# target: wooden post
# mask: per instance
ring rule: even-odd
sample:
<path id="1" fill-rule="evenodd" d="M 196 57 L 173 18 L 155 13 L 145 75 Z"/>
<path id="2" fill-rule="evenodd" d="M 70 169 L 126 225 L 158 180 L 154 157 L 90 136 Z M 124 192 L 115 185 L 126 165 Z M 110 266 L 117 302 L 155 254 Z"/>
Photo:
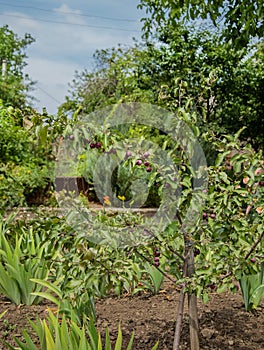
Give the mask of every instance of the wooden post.
<path id="1" fill-rule="evenodd" d="M 190 343 L 190 349 L 193 350 L 198 350 L 200 349 L 199 342 L 199 324 L 198 320 L 197 303 L 197 298 L 195 294 L 193 293 L 189 293 L 188 296 L 188 301 L 189 321 Z M 194 254 L 192 245 L 189 249 L 187 268 L 187 274 L 190 278 L 194 271 Z"/>
<path id="2" fill-rule="evenodd" d="M 184 304 L 186 293 L 185 289 L 184 291 L 185 285 L 183 285 L 181 291 L 180 297 L 178 305 L 177 316 L 176 321 L 175 332 L 174 337 L 173 350 L 179 350 L 180 343 L 180 339 L 182 323 L 184 311 Z M 185 259 L 184 263 L 183 272 L 183 276 L 186 277 L 188 268 L 187 263 L 187 259 Z"/>
<path id="3" fill-rule="evenodd" d="M 6 73 L 7 62 L 4 58 L 2 61 L 2 79 L 5 79 Z"/>

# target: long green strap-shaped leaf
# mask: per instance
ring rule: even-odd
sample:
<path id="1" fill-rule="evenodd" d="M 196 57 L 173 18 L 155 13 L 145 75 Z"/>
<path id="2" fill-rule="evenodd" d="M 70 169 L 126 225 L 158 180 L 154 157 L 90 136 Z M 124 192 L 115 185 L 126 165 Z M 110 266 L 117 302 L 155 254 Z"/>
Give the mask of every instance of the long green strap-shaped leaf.
<path id="1" fill-rule="evenodd" d="M 261 301 L 264 296 L 264 284 L 258 286 L 253 292 L 250 298 L 250 303 L 254 308 L 258 307 Z"/>
<path id="2" fill-rule="evenodd" d="M 95 326 L 92 320 L 91 320 L 88 327 L 88 334 L 90 339 L 91 345 L 93 350 L 97 350 L 98 344 L 98 334 Z"/>
<path id="3" fill-rule="evenodd" d="M 112 350 L 109 331 L 108 325 L 106 328 L 105 335 L 105 350 Z"/>
<path id="4" fill-rule="evenodd" d="M 89 343 L 86 337 L 85 330 L 83 326 L 82 330 L 79 346 L 79 350 L 92 350 L 92 348 Z"/>
<path id="5" fill-rule="evenodd" d="M 97 350 L 103 350 L 102 342 L 100 333 L 98 333 L 98 343 Z"/>
<path id="6" fill-rule="evenodd" d="M 127 347 L 127 350 L 131 350 L 133 345 L 134 339 L 134 333 L 133 331 L 131 338 Z"/>
<path id="7" fill-rule="evenodd" d="M 31 278 L 31 281 L 47 288 L 52 292 L 58 296 L 58 298 L 55 297 L 55 296 L 48 292 L 33 292 L 30 294 L 44 298 L 51 301 L 59 307 L 61 303 L 62 299 L 62 294 L 60 290 L 56 285 L 44 280 Z"/>
<path id="8" fill-rule="evenodd" d="M 30 279 L 31 277 L 38 276 L 42 279 L 48 275 L 48 270 L 45 266 L 41 266 L 33 259 L 28 259 L 21 263 L 21 257 L 24 255 L 21 247 L 24 237 L 23 235 L 20 236 L 16 235 L 15 240 L 15 246 L 13 247 L 3 234 L 1 237 L 1 246 L 0 255 L 2 255 L 3 264 L 1 274 L 2 278 L 0 281 L 0 290 L 11 300 L 17 304 L 23 303 L 24 304 L 30 305 L 38 298 L 30 293 L 33 291 L 37 291 L 40 287 L 36 286 Z"/>
<path id="9" fill-rule="evenodd" d="M 46 342 L 47 346 L 47 349 L 45 350 L 55 350 L 55 343 L 53 339 L 52 335 L 49 328 L 48 327 L 45 320 L 44 319 L 43 325 L 45 333 Z"/>
<path id="10" fill-rule="evenodd" d="M 122 350 L 122 333 L 121 328 L 119 323 L 118 330 L 118 335 L 115 346 L 114 350 Z"/>
<path id="11" fill-rule="evenodd" d="M 70 339 L 69 332 L 65 317 L 63 317 L 60 325 L 59 322 L 58 318 L 55 319 L 56 324 L 55 327 L 55 338 L 56 350 L 59 350 L 70 349 Z"/>
<path id="12" fill-rule="evenodd" d="M 262 270 L 261 270 L 259 274 L 247 275 L 243 275 L 240 280 L 240 284 L 244 301 L 245 307 L 247 311 L 251 310 L 252 308 L 256 308 L 259 304 L 264 294 L 263 272 Z"/>
<path id="13" fill-rule="evenodd" d="M 247 280 L 246 276 L 242 276 L 240 280 L 239 279 L 241 289 L 242 291 L 245 307 L 246 310 L 248 310 L 249 304 L 249 291 L 248 278 Z"/>
<path id="14" fill-rule="evenodd" d="M 0 290 L 3 294 L 17 305 L 21 304 L 21 294 L 19 290 L 17 282 L 13 279 L 11 277 L 4 268 L 2 264 L 0 262 Z"/>
<path id="15" fill-rule="evenodd" d="M 60 287 L 58 287 L 53 283 L 51 283 L 47 281 L 40 279 L 38 279 L 32 278 L 31 281 L 34 281 L 32 282 L 37 283 L 47 288 L 53 292 L 61 299 L 62 299 L 62 294 L 59 288 Z"/>
<path id="16" fill-rule="evenodd" d="M 65 317 L 63 317 L 60 325 L 59 321 L 60 322 L 57 317 L 56 323 L 57 322 L 56 338 L 56 343 L 58 343 L 58 349 L 64 350 L 65 349 L 73 350 L 70 334 L 72 332 L 69 325 L 69 329 L 67 323 L 67 322 Z"/>
<path id="17" fill-rule="evenodd" d="M 21 296 L 21 303 L 28 305 L 30 304 L 30 293 L 32 290 L 32 283 L 30 280 L 30 272 L 26 271 L 23 265 L 19 265 L 18 267 L 8 264 L 6 264 L 6 267 L 9 272 L 10 277 L 11 277 L 16 280 L 17 284 L 18 284 Z"/>
<path id="18" fill-rule="evenodd" d="M 4 341 L 4 344 L 11 350 L 18 350 L 16 349 L 23 350 L 38 350 L 35 346 L 35 348 L 28 347 L 28 345 L 20 341 L 18 338 L 14 337 L 15 342 L 19 345 L 19 348 L 13 346 Z"/>
<path id="19" fill-rule="evenodd" d="M 4 318 L 4 315 L 9 311 L 7 310 L 6 310 L 0 314 L 0 320 L 3 316 Z"/>
<path id="20" fill-rule="evenodd" d="M 30 294 L 41 297 L 45 299 L 49 300 L 58 306 L 60 305 L 60 302 L 56 297 L 51 294 L 47 292 L 33 292 Z"/>
<path id="21" fill-rule="evenodd" d="M 71 321 L 70 342 L 72 349 L 78 348 L 77 349 L 79 350 L 80 347 L 85 349 L 87 348 L 90 349 L 91 347 L 89 348 L 88 345 L 88 341 L 86 337 L 85 330 L 85 329 L 83 326 L 80 330 L 80 328 L 75 322 Z"/>
<path id="22" fill-rule="evenodd" d="M 158 341 L 151 350 L 157 350 L 158 348 L 158 343 L 159 345 Z"/>
<path id="23" fill-rule="evenodd" d="M 38 336 L 38 338 L 40 345 L 40 349 L 45 349 L 46 345 L 45 333 L 43 327 L 43 321 L 39 319 L 37 319 L 37 321 L 35 323 L 31 320 L 29 320 L 29 322 L 31 326 Z"/>
<path id="24" fill-rule="evenodd" d="M 23 335 L 26 343 L 24 343 L 17 339 L 15 339 L 21 350 L 103 350 L 103 347 L 100 333 L 96 331 L 96 328 L 92 320 L 89 324 L 88 329 L 91 345 L 86 337 L 85 325 L 81 328 L 74 322 L 72 321 L 68 324 L 66 317 L 64 315 L 61 322 L 49 309 L 49 317 L 47 322 L 40 320 L 36 323 L 30 322 L 33 328 L 36 332 L 39 338 L 40 348 L 39 348 L 34 344 L 27 331 L 23 331 Z M 114 350 L 122 350 L 122 331 L 119 323 L 118 330 L 118 336 L 116 341 Z M 107 326 L 106 330 L 105 343 L 105 350 L 112 350 L 111 345 L 109 331 Z M 134 338 L 134 332 L 133 332 L 126 350 L 132 350 Z M 6 344 L 10 350 L 15 350 L 17 349 L 9 344 Z M 157 342 L 151 350 L 157 350 L 158 346 Z"/>
<path id="25" fill-rule="evenodd" d="M 23 335 L 27 345 L 27 350 L 38 350 L 38 348 L 33 342 L 29 335 L 28 335 L 26 331 L 23 331 Z"/>

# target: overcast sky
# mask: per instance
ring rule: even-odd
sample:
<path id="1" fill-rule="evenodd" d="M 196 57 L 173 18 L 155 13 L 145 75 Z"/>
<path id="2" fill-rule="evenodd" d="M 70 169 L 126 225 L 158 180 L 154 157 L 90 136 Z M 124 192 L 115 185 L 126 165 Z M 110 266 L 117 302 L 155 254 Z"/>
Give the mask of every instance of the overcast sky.
<path id="1" fill-rule="evenodd" d="M 28 59 L 26 71 L 33 81 L 37 81 L 33 95 L 39 100 L 35 104 L 36 109 L 40 111 L 45 106 L 50 114 L 55 114 L 59 105 L 63 102 L 68 89 L 68 85 L 73 79 L 75 70 L 92 69 L 94 62 L 92 56 L 96 49 L 106 48 L 115 46 L 119 43 L 124 44 L 131 44 L 133 37 L 140 39 L 141 35 L 141 26 L 140 19 L 143 15 L 142 11 L 136 9 L 139 0 L 59 0 L 8 0 L 0 1 L 0 26 L 7 24 L 9 28 L 20 36 L 29 33 L 35 38 L 36 42 L 30 45 L 27 50 Z"/>

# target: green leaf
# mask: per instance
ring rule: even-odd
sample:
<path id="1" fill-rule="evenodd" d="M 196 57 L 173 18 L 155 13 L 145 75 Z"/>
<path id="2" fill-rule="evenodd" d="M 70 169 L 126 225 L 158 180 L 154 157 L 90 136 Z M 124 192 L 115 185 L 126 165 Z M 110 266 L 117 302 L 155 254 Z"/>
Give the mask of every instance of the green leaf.
<path id="1" fill-rule="evenodd" d="M 47 345 L 47 350 L 55 350 L 55 343 L 53 339 L 53 337 L 50 331 L 50 330 L 47 325 L 45 319 L 43 322 L 43 326 L 45 334 L 45 337 Z"/>
<path id="2" fill-rule="evenodd" d="M 47 281 L 40 279 L 31 278 L 33 279 L 29 279 L 33 282 L 41 285 L 47 288 L 54 293 L 61 299 L 62 299 L 62 294 L 60 289 L 53 283 L 51 283 Z"/>
<path id="3" fill-rule="evenodd" d="M 0 319 L 9 311 L 7 310 L 6 310 L 0 314 Z"/>
<path id="4" fill-rule="evenodd" d="M 49 300 L 58 306 L 60 306 L 61 300 L 59 300 L 53 295 L 47 292 L 33 292 L 29 294 L 33 295 L 38 296 L 45 299 Z"/>
<path id="5" fill-rule="evenodd" d="M 222 284 L 221 286 L 217 288 L 217 292 L 220 294 L 226 291 L 227 287 L 227 285 L 226 284 Z"/>
<path id="6" fill-rule="evenodd" d="M 118 335 L 115 346 L 114 350 L 122 350 L 122 333 L 120 324 L 119 323 L 118 330 Z"/>
<path id="7" fill-rule="evenodd" d="M 27 349 L 30 350 L 37 350 L 38 348 L 34 343 L 27 332 L 25 331 L 22 332 L 27 345 Z"/>
<path id="8" fill-rule="evenodd" d="M 101 336 L 99 332 L 98 333 L 98 345 L 97 350 L 102 350 L 103 349 L 102 344 Z"/>
<path id="9" fill-rule="evenodd" d="M 245 309 L 248 310 L 249 306 L 249 285 L 248 281 L 247 276 L 243 275 L 239 281 L 242 293 L 245 306 Z"/>
<path id="10" fill-rule="evenodd" d="M 106 328 L 105 335 L 105 350 L 112 350 L 109 331 L 108 325 Z"/>
<path id="11" fill-rule="evenodd" d="M 222 153 L 219 153 L 217 157 L 215 162 L 215 166 L 219 166 L 222 165 L 224 159 L 229 153 L 230 155 L 230 151 L 226 151 Z"/>
<path id="12" fill-rule="evenodd" d="M 97 349 L 98 345 L 98 334 L 94 324 L 92 320 L 90 320 L 88 328 L 88 333 L 91 343 L 91 345 L 93 349 Z"/>
<path id="13" fill-rule="evenodd" d="M 133 331 L 131 338 L 127 347 L 127 350 L 132 350 L 132 348 L 134 340 L 134 333 Z"/>
<path id="14" fill-rule="evenodd" d="M 60 327 L 59 331 L 57 335 L 57 339 L 55 340 L 59 339 L 60 341 L 60 346 L 62 350 L 68 348 L 69 344 L 71 344 L 71 342 L 68 329 L 68 325 L 67 325 L 65 316 L 63 316 Z"/>
<path id="15" fill-rule="evenodd" d="M 253 291 L 253 292 L 249 300 L 249 303 L 253 305 L 252 306 L 253 308 L 257 308 L 259 305 L 261 301 L 264 296 L 264 284 L 263 284 L 259 286 Z"/>
<path id="16" fill-rule="evenodd" d="M 238 140 L 241 134 L 241 133 L 248 127 L 244 126 L 236 132 L 234 136 L 234 140 Z"/>
<path id="17" fill-rule="evenodd" d="M 159 342 L 157 342 L 154 346 L 154 348 L 153 346 L 151 350 L 157 350 L 158 348 L 158 346 Z"/>

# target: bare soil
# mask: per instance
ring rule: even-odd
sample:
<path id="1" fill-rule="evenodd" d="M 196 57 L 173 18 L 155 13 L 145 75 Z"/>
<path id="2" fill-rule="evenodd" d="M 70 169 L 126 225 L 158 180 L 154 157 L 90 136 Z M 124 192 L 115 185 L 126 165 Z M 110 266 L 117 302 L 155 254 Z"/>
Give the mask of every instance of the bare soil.
<path id="1" fill-rule="evenodd" d="M 112 296 L 96 302 L 97 318 L 97 327 L 103 332 L 108 324 L 112 340 L 116 339 L 118 324 L 121 323 L 121 328 L 123 332 L 124 346 L 128 343 L 132 332 L 135 331 L 134 350 L 150 350 L 157 340 L 159 340 L 159 350 L 172 350 L 177 306 L 179 294 L 170 283 L 165 281 L 164 288 L 159 294 L 155 296 L 145 293 L 133 296 L 125 295 L 119 298 Z M 208 349 L 213 350 L 264 350 L 264 301 L 254 313 L 245 312 L 241 295 L 239 291 L 237 294 L 212 294 L 210 303 L 204 305 L 199 301 L 200 342 L 202 350 Z M 27 320 L 34 320 L 38 317 L 43 318 L 47 316 L 47 308 L 52 305 L 44 302 L 36 306 L 14 305 L 4 298 L 0 296 L 0 314 L 7 309 L 7 313 L 0 320 L 0 350 L 9 349 L 4 344 L 4 340 L 14 345 L 13 335 L 21 339 L 22 329 L 32 330 Z M 188 331 L 188 318 L 185 314 L 181 340 L 181 350 L 190 349 Z"/>

